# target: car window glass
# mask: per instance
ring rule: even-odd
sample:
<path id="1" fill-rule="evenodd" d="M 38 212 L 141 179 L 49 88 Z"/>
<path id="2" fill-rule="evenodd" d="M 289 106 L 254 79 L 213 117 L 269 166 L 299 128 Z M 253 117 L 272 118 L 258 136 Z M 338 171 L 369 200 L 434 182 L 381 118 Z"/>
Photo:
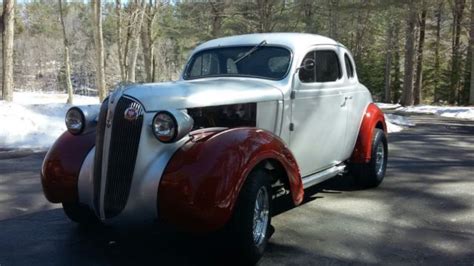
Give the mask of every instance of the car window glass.
<path id="1" fill-rule="evenodd" d="M 315 55 L 314 51 L 307 53 L 306 55 L 302 61 L 301 67 L 299 71 L 299 78 L 301 82 L 306 83 L 315 82 L 315 69 L 307 69 L 303 68 L 305 60 L 306 62 L 308 58 L 309 59 L 315 59 Z"/>
<path id="2" fill-rule="evenodd" d="M 238 72 L 237 67 L 234 61 L 230 58 L 228 58 L 226 64 L 227 70 L 227 74 L 237 74 Z"/>
<path id="3" fill-rule="evenodd" d="M 268 62 L 268 66 L 270 71 L 273 72 L 285 73 L 287 69 L 289 62 L 290 58 L 286 56 L 281 56 L 277 57 L 274 57 L 270 58 Z"/>
<path id="4" fill-rule="evenodd" d="M 344 55 L 345 64 L 347 72 L 348 79 L 349 78 L 353 78 L 354 76 L 354 71 L 352 63 L 347 54 Z"/>
<path id="5" fill-rule="evenodd" d="M 208 77 L 227 76 L 241 76 L 262 78 L 279 80 L 284 78 L 287 74 L 291 61 L 291 54 L 289 50 L 281 47 L 265 46 L 260 47 L 252 53 L 244 57 L 254 46 L 238 46 L 234 47 L 221 47 L 205 50 L 199 52 L 191 58 L 184 74 L 184 79 L 192 79 Z"/>
<path id="6" fill-rule="evenodd" d="M 342 75 L 340 68 L 339 60 L 337 55 L 334 51 L 328 50 L 323 50 L 319 51 L 316 51 L 316 82 L 330 82 L 338 80 Z"/>
<path id="7" fill-rule="evenodd" d="M 197 76 L 210 75 L 214 74 L 219 73 L 219 62 L 215 54 L 209 53 L 205 53 L 207 54 L 203 54 L 195 59 L 193 66 L 191 70 L 191 74 Z"/>

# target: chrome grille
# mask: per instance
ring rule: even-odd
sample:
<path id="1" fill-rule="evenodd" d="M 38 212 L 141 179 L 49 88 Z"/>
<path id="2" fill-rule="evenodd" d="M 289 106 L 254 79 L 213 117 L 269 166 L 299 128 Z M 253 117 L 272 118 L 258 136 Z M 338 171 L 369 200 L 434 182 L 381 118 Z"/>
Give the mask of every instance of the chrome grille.
<path id="1" fill-rule="evenodd" d="M 108 155 L 107 172 L 106 176 L 104 202 L 104 208 L 105 218 L 111 218 L 119 214 L 124 208 L 126 204 L 130 190 L 138 149 L 143 121 L 143 109 L 141 105 L 132 99 L 122 97 L 117 103 L 114 112 L 112 123 L 112 129 Z M 130 107 L 136 110 L 139 115 L 134 119 L 125 119 L 124 115 L 126 111 Z"/>
<path id="2" fill-rule="evenodd" d="M 104 142 L 104 137 L 106 124 L 106 120 L 108 108 L 108 98 L 102 104 L 100 110 L 98 121 L 96 136 L 96 145 L 94 163 L 94 194 L 93 199 L 94 207 L 97 216 L 100 216 L 100 190 L 102 171 L 103 146 Z"/>

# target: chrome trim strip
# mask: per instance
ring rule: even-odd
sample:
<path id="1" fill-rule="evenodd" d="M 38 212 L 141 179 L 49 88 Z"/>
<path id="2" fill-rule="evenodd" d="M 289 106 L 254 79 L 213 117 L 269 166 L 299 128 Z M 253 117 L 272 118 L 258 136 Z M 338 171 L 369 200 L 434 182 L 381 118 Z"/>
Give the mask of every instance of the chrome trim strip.
<path id="1" fill-rule="evenodd" d="M 339 174 L 343 173 L 346 167 L 347 166 L 343 164 L 341 165 L 337 165 L 320 172 L 308 176 L 303 178 L 303 185 L 304 189 L 320 183 Z"/>

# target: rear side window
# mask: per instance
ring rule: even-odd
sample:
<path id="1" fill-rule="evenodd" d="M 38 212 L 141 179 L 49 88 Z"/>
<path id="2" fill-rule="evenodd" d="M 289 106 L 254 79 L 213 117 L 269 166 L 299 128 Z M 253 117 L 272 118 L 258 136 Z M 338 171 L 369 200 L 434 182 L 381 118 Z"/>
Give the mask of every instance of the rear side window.
<path id="1" fill-rule="evenodd" d="M 346 69 L 348 78 L 353 78 L 354 76 L 354 69 L 351 61 L 348 55 L 346 54 L 345 53 L 344 57 Z"/>
<path id="2" fill-rule="evenodd" d="M 321 82 L 331 82 L 336 81 L 342 77 L 342 73 L 338 56 L 334 51 L 330 50 L 320 50 L 308 53 L 304 58 L 301 66 L 303 66 L 308 59 L 314 60 L 315 64 L 315 68 L 307 69 L 301 68 L 299 72 L 299 77 L 302 83 Z"/>

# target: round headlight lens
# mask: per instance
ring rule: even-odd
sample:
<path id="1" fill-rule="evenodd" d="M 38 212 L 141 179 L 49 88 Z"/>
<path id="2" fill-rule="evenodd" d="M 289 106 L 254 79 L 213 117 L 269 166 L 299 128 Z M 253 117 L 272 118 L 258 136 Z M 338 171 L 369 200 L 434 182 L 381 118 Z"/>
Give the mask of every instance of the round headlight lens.
<path id="1" fill-rule="evenodd" d="M 80 134 L 83 131 L 85 123 L 84 115 L 80 109 L 74 107 L 70 109 L 69 109 L 66 114 L 65 121 L 67 129 L 71 134 L 76 135 Z"/>
<path id="2" fill-rule="evenodd" d="M 153 132 L 159 141 L 166 143 L 172 142 L 175 140 L 177 133 L 177 123 L 175 118 L 170 113 L 162 111 L 156 114 L 153 120 L 152 126 Z"/>

